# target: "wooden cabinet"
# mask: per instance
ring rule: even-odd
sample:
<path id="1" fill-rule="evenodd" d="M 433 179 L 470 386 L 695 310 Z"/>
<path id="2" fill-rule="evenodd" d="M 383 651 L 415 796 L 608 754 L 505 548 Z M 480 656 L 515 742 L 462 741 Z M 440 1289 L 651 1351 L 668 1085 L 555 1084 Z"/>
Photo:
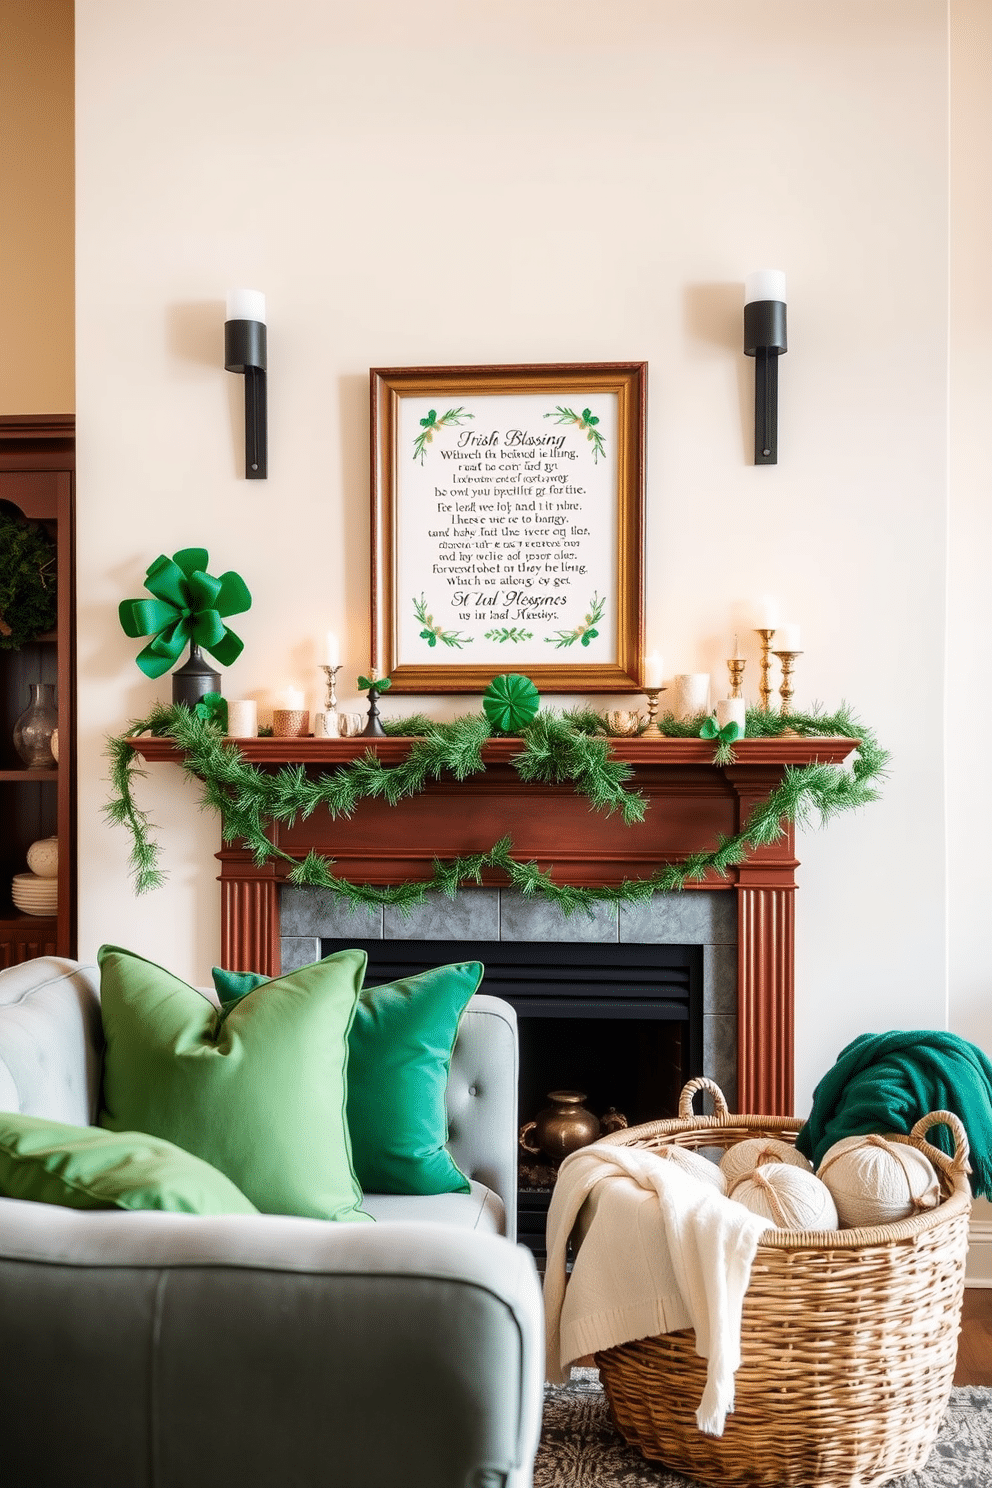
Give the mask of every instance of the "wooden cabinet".
<path id="1" fill-rule="evenodd" d="M 74 420 L 71 416 L 0 417 L 0 502 L 3 510 L 42 524 L 57 544 L 57 619 L 55 628 L 16 650 L 0 649 L 0 968 L 46 954 L 76 955 L 76 927 L 74 552 Z M 59 757 L 56 768 L 26 769 L 13 745 L 14 724 L 31 701 L 31 683 L 53 683 L 58 707 Z M 10 893 L 13 875 L 28 871 L 26 852 L 34 840 L 57 835 L 59 840 L 58 908 L 55 916 L 25 915 L 14 906 Z"/>

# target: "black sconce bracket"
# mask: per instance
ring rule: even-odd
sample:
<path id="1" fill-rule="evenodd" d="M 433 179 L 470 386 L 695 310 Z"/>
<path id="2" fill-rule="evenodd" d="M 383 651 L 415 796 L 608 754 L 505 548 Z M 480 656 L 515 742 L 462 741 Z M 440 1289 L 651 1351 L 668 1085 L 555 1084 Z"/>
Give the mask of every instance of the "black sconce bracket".
<path id="1" fill-rule="evenodd" d="M 786 303 L 775 300 L 757 300 L 744 305 L 744 353 L 755 358 L 755 417 L 754 460 L 756 464 L 777 464 L 778 357 L 787 351 L 787 336 Z"/>
<path id="2" fill-rule="evenodd" d="M 264 322 L 244 320 L 225 321 L 225 369 L 245 376 L 245 479 L 267 479 L 267 397 L 266 380 L 267 358 L 267 328 Z"/>

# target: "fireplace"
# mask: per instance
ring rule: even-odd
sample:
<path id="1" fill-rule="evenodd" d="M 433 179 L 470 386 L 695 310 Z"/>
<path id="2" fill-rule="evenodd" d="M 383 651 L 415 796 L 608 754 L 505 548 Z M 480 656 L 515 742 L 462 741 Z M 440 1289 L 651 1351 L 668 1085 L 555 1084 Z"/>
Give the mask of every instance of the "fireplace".
<path id="1" fill-rule="evenodd" d="M 641 791 L 649 808 L 642 823 L 631 826 L 594 809 L 568 785 L 522 782 L 513 765 L 522 745 L 513 738 L 489 740 L 482 748 L 483 770 L 463 780 L 443 777 L 392 806 L 382 799 L 363 800 L 350 818 L 332 818 L 324 807 L 286 823 L 269 823 L 270 837 L 281 858 L 260 862 L 240 844 L 221 847 L 221 958 L 228 968 L 278 974 L 285 928 L 280 925 L 280 895 L 293 863 L 313 851 L 331 857 L 343 877 L 373 885 L 432 880 L 436 861 L 488 851 L 497 837 L 510 837 L 515 858 L 552 872 L 558 882 L 609 888 L 651 873 L 662 863 L 685 861 L 745 827 L 753 808 L 767 799 L 790 766 L 842 763 L 858 745 L 856 739 L 781 735 L 737 741 L 733 764 L 715 765 L 712 744 L 697 738 L 612 739 L 609 753 L 630 767 L 632 785 Z M 737 1107 L 766 1115 L 793 1113 L 794 905 L 796 859 L 793 828 L 786 822 L 778 839 L 753 850 L 745 861 L 677 896 L 687 904 L 706 896 L 729 902 L 735 921 Z M 257 739 L 237 742 L 244 757 L 270 771 L 291 763 L 316 776 L 359 757 L 370 747 L 385 764 L 402 760 L 413 746 L 409 738 L 378 739 Z M 175 761 L 180 752 L 173 740 L 142 737 L 129 741 L 148 761 Z M 497 869 L 483 869 L 480 882 L 502 893 L 507 877 Z M 622 904 L 619 916 L 635 917 L 644 904 Z M 461 934 L 449 912 L 442 938 Z M 651 940 L 652 936 L 622 935 L 618 938 Z M 524 938 L 560 938 L 542 933 Z"/>
<path id="2" fill-rule="evenodd" d="M 679 1092 L 686 1080 L 704 1072 L 703 1031 L 704 946 L 622 942 L 387 939 L 319 936 L 321 956 L 355 945 L 369 956 L 365 985 L 374 986 L 448 962 L 479 960 L 486 968 L 481 990 L 508 1000 L 517 1012 L 520 1041 L 519 1122 L 532 1121 L 547 1104 L 550 1090 L 580 1089 L 594 1115 L 620 1111 L 630 1125 L 676 1115 Z M 521 1148 L 517 1214 L 519 1238 L 543 1256 L 547 1209 L 554 1180 L 553 1164 Z M 290 959 L 299 947 L 287 946 Z"/>

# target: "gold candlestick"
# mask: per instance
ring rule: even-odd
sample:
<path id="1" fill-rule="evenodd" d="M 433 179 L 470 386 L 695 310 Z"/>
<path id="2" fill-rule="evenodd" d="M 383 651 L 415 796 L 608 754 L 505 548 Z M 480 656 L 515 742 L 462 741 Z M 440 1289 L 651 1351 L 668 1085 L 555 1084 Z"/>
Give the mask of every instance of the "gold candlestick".
<path id="1" fill-rule="evenodd" d="M 774 628 L 757 628 L 756 632 L 762 640 L 761 673 L 761 678 L 759 686 L 759 693 L 761 701 L 761 709 L 766 712 L 770 711 L 770 702 L 772 690 L 769 680 L 770 666 L 770 648 L 771 640 L 775 633 Z"/>
<path id="2" fill-rule="evenodd" d="M 741 685 L 746 663 L 743 657 L 736 656 L 727 660 L 727 664 L 731 685 L 730 697 L 739 698 L 743 696 Z"/>
<path id="3" fill-rule="evenodd" d="M 782 715 L 788 714 L 793 693 L 791 682 L 795 658 L 804 653 L 800 650 L 775 650 L 774 655 L 780 660 L 782 672 L 782 680 L 779 692 L 782 700 L 780 710 Z"/>
<path id="4" fill-rule="evenodd" d="M 656 722 L 656 715 L 660 693 L 667 689 L 663 687 L 656 688 L 644 688 L 644 693 L 648 701 L 648 723 L 641 737 L 652 737 L 661 736 L 661 731 Z"/>

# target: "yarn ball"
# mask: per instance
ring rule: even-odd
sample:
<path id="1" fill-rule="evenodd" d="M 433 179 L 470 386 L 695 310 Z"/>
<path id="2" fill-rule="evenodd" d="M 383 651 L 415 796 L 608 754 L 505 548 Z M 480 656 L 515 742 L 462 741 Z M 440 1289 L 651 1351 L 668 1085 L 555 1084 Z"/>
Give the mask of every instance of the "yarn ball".
<path id="1" fill-rule="evenodd" d="M 769 1220 L 779 1229 L 798 1231 L 824 1231 L 838 1228 L 838 1216 L 834 1201 L 826 1185 L 810 1171 L 789 1163 L 770 1163 L 757 1168 L 737 1181 L 729 1190 L 729 1196 L 753 1212 Z"/>
<path id="2" fill-rule="evenodd" d="M 937 1173 L 927 1157 L 912 1145 L 889 1140 L 878 1134 L 849 1136 L 837 1142 L 824 1154 L 818 1173 L 833 1195 L 842 1225 L 846 1227 L 871 1226 L 895 1222 L 936 1207 L 941 1196 Z"/>
<path id="3" fill-rule="evenodd" d="M 656 1150 L 653 1155 L 664 1160 L 671 1162 L 692 1176 L 710 1185 L 722 1194 L 726 1194 L 726 1185 L 723 1173 L 717 1164 L 693 1150 L 672 1143 Z"/>
<path id="4" fill-rule="evenodd" d="M 797 1150 L 793 1144 L 772 1137 L 747 1138 L 728 1148 L 720 1162 L 728 1187 L 732 1187 L 739 1179 L 749 1174 L 759 1167 L 772 1163 L 785 1163 L 813 1172 L 812 1166 L 804 1155 Z"/>

